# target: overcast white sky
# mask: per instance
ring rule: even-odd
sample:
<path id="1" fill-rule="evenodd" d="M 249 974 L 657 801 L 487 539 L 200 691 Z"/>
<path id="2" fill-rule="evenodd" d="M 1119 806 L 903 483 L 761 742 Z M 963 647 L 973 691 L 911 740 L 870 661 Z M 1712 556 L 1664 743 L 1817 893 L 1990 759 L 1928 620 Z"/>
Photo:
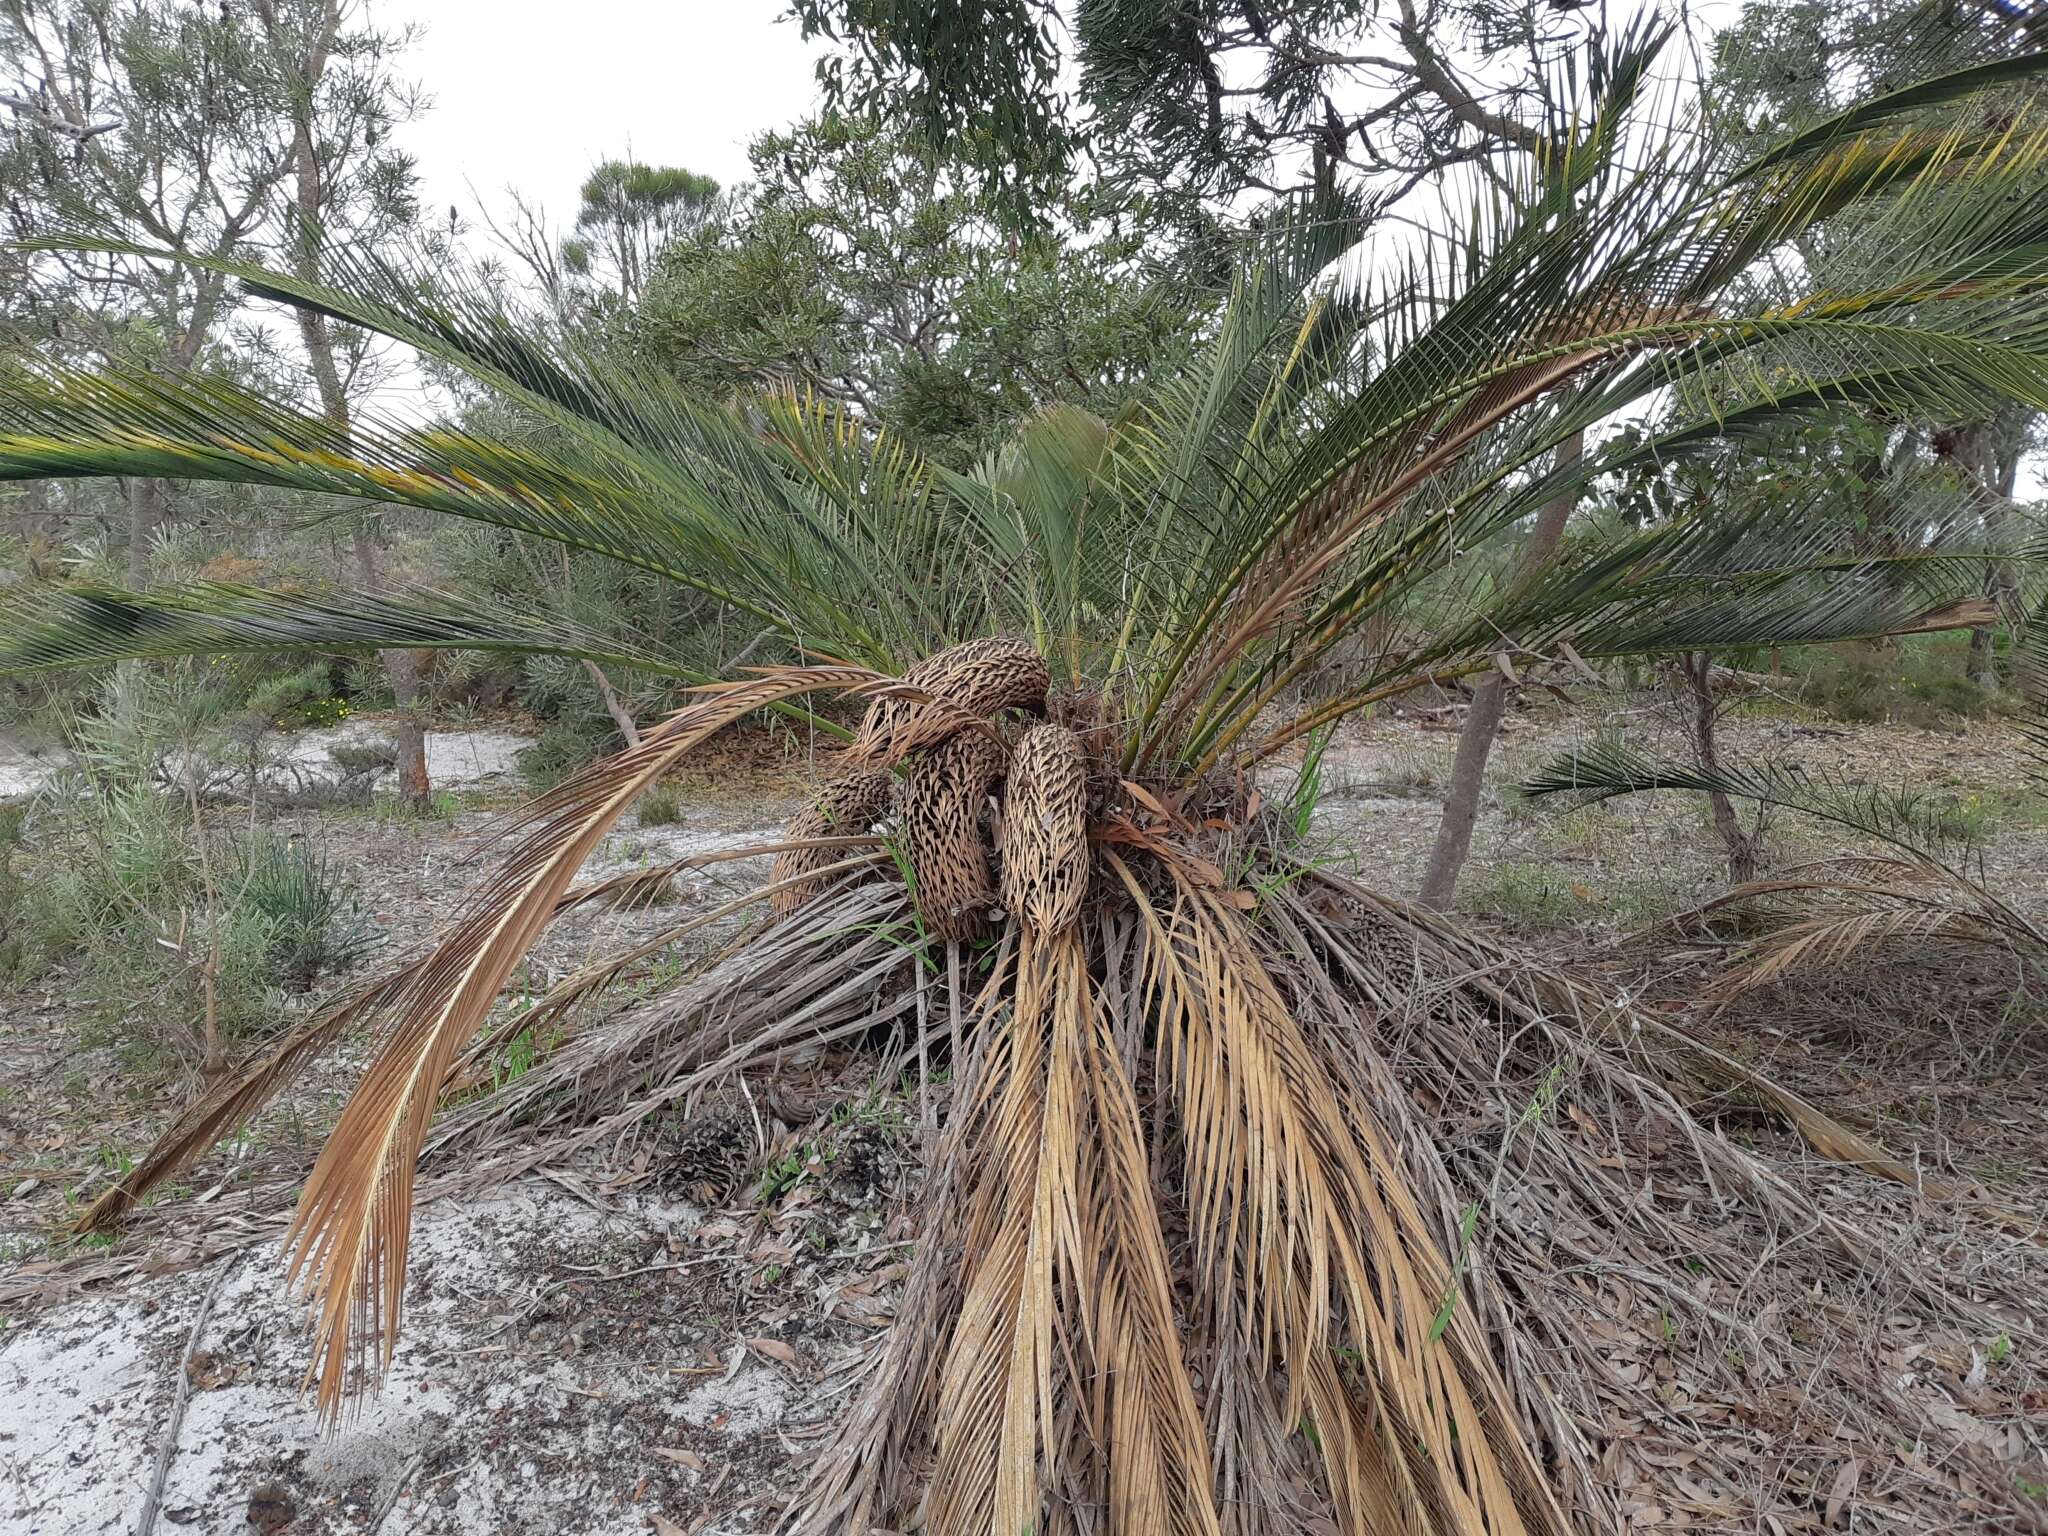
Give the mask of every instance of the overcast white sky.
<path id="1" fill-rule="evenodd" d="M 368 0 L 369 15 L 381 27 L 417 24 L 424 32 L 402 66 L 409 78 L 428 83 L 434 106 L 403 138 L 417 157 L 429 208 L 455 203 L 473 221 L 472 186 L 494 212 L 505 205 L 505 188 L 515 186 L 559 218 L 573 211 L 577 190 L 590 168 L 611 157 L 687 167 L 731 185 L 746 177 L 746 144 L 761 132 L 793 123 L 816 104 L 815 61 L 821 50 L 803 43 L 794 24 L 779 20 L 788 0 L 417 0 Z M 1697 24 L 1720 25 L 1740 11 L 1740 0 L 1691 0 L 1687 8 Z M 1617 18 L 1641 0 L 1613 0 Z"/>
<path id="2" fill-rule="evenodd" d="M 374 0 L 369 14 L 383 28 L 416 22 L 425 32 L 401 65 L 406 75 L 429 86 L 433 107 L 402 139 L 417 157 L 429 209 L 457 204 L 468 222 L 476 220 L 471 188 L 497 214 L 511 186 L 538 200 L 558 221 L 573 212 L 580 183 L 595 165 L 613 157 L 686 167 L 731 185 L 745 178 L 747 143 L 761 132 L 795 122 L 815 103 L 814 54 L 792 24 L 779 22 L 783 0 Z"/>

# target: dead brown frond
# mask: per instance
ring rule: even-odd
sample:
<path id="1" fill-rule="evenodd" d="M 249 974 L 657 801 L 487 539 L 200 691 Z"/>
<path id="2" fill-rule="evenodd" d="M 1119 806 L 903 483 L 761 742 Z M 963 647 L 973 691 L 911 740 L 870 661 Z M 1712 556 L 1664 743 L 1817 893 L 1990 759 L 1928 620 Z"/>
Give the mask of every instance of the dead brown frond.
<path id="1" fill-rule="evenodd" d="M 1827 1374 L 1835 1384 L 1825 1422 L 1785 1427 L 1776 1455 L 1818 1469 L 1839 1464 L 1835 1426 L 1920 1423 L 1892 1375 L 1857 1369 L 1859 1327 L 1877 1283 L 1916 1336 L 1990 1328 L 1979 1293 L 1925 1247 L 1936 1185 L 1858 1180 L 1804 1153 L 1803 1138 L 1757 1139 L 1754 1108 L 1740 1141 L 1721 1134 L 1712 1117 L 1740 1103 L 1774 1108 L 1792 1101 L 1732 1094 L 1729 1071 L 1706 1060 L 1655 1010 L 1639 1010 L 1582 976 L 1531 960 L 1436 916 L 1320 872 L 1273 890 L 1260 911 L 1270 970 L 1285 983 L 1350 1118 L 1382 1114 L 1440 1242 L 1467 1277 L 1458 1303 L 1484 1331 L 1512 1389 L 1527 1441 L 1545 1447 L 1552 1480 L 1583 1532 L 1621 1528 L 1629 1473 L 1629 1426 L 1657 1422 L 1667 1378 L 1642 1362 L 1675 1354 L 1695 1404 L 1752 1402 L 1759 1370 Z M 1710 1409 L 1683 1432 L 1689 1492 L 1661 1488 L 1697 1525 L 1730 1527 L 1766 1508 L 1797 1524 L 1791 1494 L 1755 1481 L 1748 1437 Z M 1937 1208 L 1951 1256 L 1985 1250 L 2014 1272 L 2044 1273 L 2029 1236 L 1989 1203 L 1959 1199 Z M 1917 1480 L 1920 1497 L 1940 1501 L 1935 1481 Z"/>
<path id="2" fill-rule="evenodd" d="M 314 1296 L 318 1325 L 314 1366 L 323 1412 L 338 1414 L 354 1347 L 374 1341 L 373 1369 L 387 1362 L 398 1332 L 416 1164 L 438 1099 L 459 1052 L 486 1018 L 506 977 L 522 958 L 593 848 L 635 799 L 692 748 L 729 723 L 769 703 L 817 690 L 858 688 L 875 677 L 863 668 L 786 668 L 719 692 L 677 714 L 633 748 L 586 770 L 542 798 L 520 820 L 530 832 L 410 982 L 402 1016 L 339 1118 L 311 1173 L 289 1232 L 290 1274 Z"/>
<path id="3" fill-rule="evenodd" d="M 940 1370 L 960 1300 L 966 1205 L 962 1194 L 972 1176 L 981 1120 L 967 1113 L 954 1113 L 933 1156 L 930 1174 L 918 1200 L 921 1237 L 898 1309 L 898 1323 L 875 1350 L 862 1393 L 818 1461 L 792 1518 L 796 1528 L 810 1532 L 864 1533 L 876 1527 L 904 1524 L 917 1480 L 912 1467 L 932 1441 Z M 1008 986 L 1014 978 L 1015 930 L 1008 931 L 998 947 L 980 991 L 967 1010 L 971 1018 L 954 1061 L 954 1103 L 965 1106 L 982 1102 L 986 1070 L 1002 1060 L 1010 1014 Z M 958 949 L 954 946 L 952 972 L 958 981 Z"/>
<path id="4" fill-rule="evenodd" d="M 1202 888 L 1177 879 L 1173 906 L 1161 913 L 1121 863 L 1117 865 L 1149 929 L 1151 991 L 1160 1034 L 1161 1070 L 1177 1095 L 1187 1147 L 1186 1178 L 1198 1269 L 1218 1295 L 1245 1307 L 1265 1362 L 1290 1364 L 1289 1417 L 1305 1413 L 1344 1455 L 1330 1457 L 1330 1491 L 1345 1529 L 1362 1532 L 1394 1526 L 1419 1532 L 1563 1532 L 1567 1527 L 1539 1467 L 1515 1430 L 1513 1409 L 1484 1340 L 1456 1304 L 1457 1280 L 1405 1184 L 1405 1175 L 1376 1124 L 1346 1121 L 1331 1091 L 1328 1065 L 1309 1047 L 1235 912 Z M 1356 1350 L 1359 1378 L 1355 1396 L 1329 1363 L 1339 1347 Z"/>
<path id="5" fill-rule="evenodd" d="M 826 888 L 834 878 L 882 868 L 888 856 L 880 851 L 841 859 L 779 882 L 775 881 L 663 929 L 622 952 L 583 967 L 557 983 L 527 1010 L 512 1014 L 473 1042 L 451 1074 L 443 1096 L 455 1099 L 491 1081 L 500 1053 L 521 1035 L 539 1043 L 551 1029 L 559 1029 L 643 964 L 692 935 L 741 915 L 749 908 L 796 887 Z M 767 849 L 733 850 L 732 856 L 758 856 Z M 845 843 L 857 846 L 871 839 L 843 839 Z"/>
<path id="6" fill-rule="evenodd" d="M 1056 1308 L 1055 1268 L 1060 1252 L 1078 1249 L 1078 1026 L 1070 997 L 1060 983 L 1071 935 L 1048 947 L 1026 934 L 1020 953 L 1012 1017 L 991 1050 L 975 1102 L 962 1109 L 977 1122 L 974 1171 L 963 1232 L 964 1281 L 960 1308 L 941 1369 L 935 1423 L 936 1457 L 925 1508 L 926 1524 L 944 1536 L 1042 1529 L 1045 1467 L 1058 1456 L 1054 1396 Z"/>
<path id="7" fill-rule="evenodd" d="M 1784 872 L 1778 878 L 1745 883 L 1669 921 L 1681 930 L 1716 937 L 1731 931 L 1737 948 L 1711 990 L 1723 1002 L 1801 971 L 1837 969 L 1893 949 L 1959 944 L 2003 950 L 2023 965 L 2048 959 L 2048 936 L 1977 881 L 1930 858 L 1855 856 L 1815 861 Z"/>
<path id="8" fill-rule="evenodd" d="M 432 954 L 426 951 L 343 998 L 250 1059 L 182 1111 L 137 1164 L 95 1199 L 72 1228 L 76 1233 L 103 1230 L 120 1221 L 150 1194 L 247 1122 L 353 1026 L 373 1019 L 405 999 Z M 554 918 L 596 901 L 622 905 L 650 900 L 680 873 L 718 863 L 785 851 L 785 844 L 770 844 L 697 855 L 572 888 L 555 903 Z M 649 950 L 622 957 L 562 984 L 541 1005 L 559 1013 L 605 985 Z M 479 1042 L 452 1074 L 452 1087 L 473 1086 L 490 1051 L 504 1043 L 496 1033 Z M 872 845 L 873 839 L 839 837 L 807 841 L 801 850 L 843 860 L 846 851 Z M 679 926 L 664 942 L 739 910 L 771 889 Z M 535 1021 L 512 1020 L 512 1033 Z M 840 866 L 825 864 L 814 872 L 821 876 Z"/>
<path id="9" fill-rule="evenodd" d="M 1794 969 L 1839 967 L 1866 953 L 1903 941 L 1951 940 L 1984 943 L 1999 942 L 2005 936 L 1976 913 L 1899 901 L 1889 910 L 1856 911 L 1820 914 L 1785 925 L 1765 940 L 1754 943 L 1734 969 L 1726 973 L 1717 990 L 1727 996 L 1770 984 Z"/>
<path id="10" fill-rule="evenodd" d="M 554 1160 L 629 1129 L 670 1107 L 687 1103 L 723 1075 L 880 1030 L 916 1010 L 908 981 L 922 952 L 902 886 L 862 879 L 857 870 L 787 921 L 765 926 L 684 978 L 675 988 L 575 1030 L 554 1052 L 498 1092 L 465 1104 L 447 1116 L 429 1140 L 429 1153 L 448 1155 L 514 1137 L 522 1151 L 518 1168 Z"/>
<path id="11" fill-rule="evenodd" d="M 938 1454 L 925 1510 L 929 1529 L 957 1533 L 1058 1528 L 1046 1500 L 1064 1482 L 1076 1483 L 1104 1502 L 1109 1530 L 1209 1536 L 1218 1531 L 1206 1441 L 1176 1326 L 1170 1261 L 1164 1244 L 1137 1110 L 1109 1017 L 1094 996 L 1085 937 L 1071 925 L 1048 940 L 1023 939 L 1014 1014 L 992 1051 L 974 1102 L 965 1108 L 975 1149 L 962 1243 L 969 1270 L 940 1381 L 935 1430 Z M 1060 1427 L 1078 1425 L 1084 1455 Z"/>
<path id="12" fill-rule="evenodd" d="M 1067 1259 L 1086 1354 L 1082 1418 L 1093 1444 L 1107 1450 L 1107 1529 L 1177 1536 L 1216 1536 L 1220 1531 L 1209 1442 L 1196 1401 L 1176 1312 L 1172 1260 L 1164 1238 L 1152 1169 L 1131 1075 L 1118 1034 L 1136 1044 L 1144 1035 L 1135 994 L 1125 996 L 1123 1018 L 1091 988 L 1086 956 L 1078 942 L 1069 942 L 1060 951 L 1062 998 L 1080 1033 L 1083 1134 L 1077 1182 L 1080 1248 Z"/>

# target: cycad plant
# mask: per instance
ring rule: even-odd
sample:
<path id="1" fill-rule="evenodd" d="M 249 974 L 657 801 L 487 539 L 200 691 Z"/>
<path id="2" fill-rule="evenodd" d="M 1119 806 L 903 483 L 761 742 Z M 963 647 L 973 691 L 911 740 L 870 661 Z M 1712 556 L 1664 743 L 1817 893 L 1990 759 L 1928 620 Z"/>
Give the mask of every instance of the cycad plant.
<path id="1" fill-rule="evenodd" d="M 1613 743 L 1598 743 L 1549 763 L 1520 787 L 1527 798 L 1555 797 L 1580 806 L 1651 791 L 1717 792 L 1815 819 L 1879 847 L 1879 851 L 1842 853 L 1786 867 L 1769 878 L 1741 881 L 1706 903 L 1667 919 L 1670 928 L 1729 948 L 1728 960 L 1710 989 L 1722 1002 L 1801 973 L 1845 973 L 1891 950 L 1978 949 L 2010 956 L 2020 996 L 2048 953 L 2048 934 L 1970 873 L 1970 855 L 1982 853 L 1969 821 L 1955 801 L 1770 762 L 1711 767 L 1666 763 Z M 2028 650 L 2038 651 L 2043 637 L 2038 627 L 2030 630 Z"/>
<path id="2" fill-rule="evenodd" d="M 1354 207 L 1302 206 L 1259 241 L 1199 362 L 1108 420 L 1051 408 L 973 474 L 922 463 L 875 424 L 795 395 L 711 406 L 626 363 L 336 252 L 331 286 L 236 269 L 259 292 L 410 343 L 551 423 L 552 448 L 509 447 L 450 427 L 325 420 L 211 380 L 44 369 L 0 402 L 0 475 L 161 475 L 285 486 L 435 510 L 604 555 L 712 595 L 783 635 L 803 663 L 748 670 L 534 803 L 504 831 L 512 849 L 434 950 L 320 1018 L 198 1103 L 84 1221 L 105 1226 L 247 1115 L 351 1020 L 383 1020 L 383 1043 L 308 1177 L 290 1231 L 291 1269 L 316 1299 L 316 1375 L 327 1407 L 396 1340 L 416 1169 L 459 1166 L 515 1126 L 532 1159 L 607 1139 L 711 1080 L 804 1045 L 907 1029 L 952 1083 L 921 1195 L 923 1227 L 896 1324 L 791 1520 L 816 1531 L 1026 1532 L 1478 1532 L 1611 1529 L 1616 1494 L 1601 1472 L 1596 1346 L 1556 1303 L 1578 1256 L 1660 1274 L 1710 1248 L 1689 1217 L 1639 1200 L 1640 1158 L 1677 1157 L 1851 1266 L 1868 1252 L 1792 1181 L 1693 1123 L 1675 1094 L 1711 1063 L 1649 1052 L 1625 1010 L 1586 987 L 1314 866 L 1258 777 L 1339 719 L 1423 682 L 1536 659 L 1880 635 L 1976 618 L 1985 551 L 1953 519 L 1915 515 L 1873 538 L 1823 504 L 1631 532 L 1512 582 L 1487 553 L 1537 507 L 1598 477 L 1824 408 L 1963 416 L 2004 395 L 2048 407 L 2048 207 L 2031 195 L 2048 140 L 2032 123 L 1949 111 L 2039 67 L 2039 59 L 1984 65 L 1866 105 L 1747 164 L 1728 166 L 1682 112 L 1652 112 L 1644 88 L 1662 38 L 1644 31 L 1603 54 L 1583 129 L 1528 181 L 1454 209 L 1443 234 L 1387 247 Z M 452 1084 L 476 1082 L 499 990 L 551 918 L 590 895 L 576 871 L 637 797 L 712 733 L 763 708 L 798 710 L 835 695 L 865 701 L 812 802 L 787 829 L 754 935 L 663 996 L 570 1029 L 552 1056 L 502 1091 L 436 1113 Z M 675 672 L 660 655 L 439 595 L 318 597 L 210 587 L 142 595 L 54 588 L 18 604 L 0 654 L 13 670 L 229 649 L 435 646 L 565 654 Z M 1818 223 L 1849 212 L 1871 255 L 1862 287 L 1777 303 L 1748 279 Z M 1550 1115 L 1566 1076 L 1617 1109 L 1611 1150 Z M 1559 442 L 1651 402 L 1668 426 L 1555 464 Z M 578 974 L 540 1006 L 563 1014 L 625 961 Z M 1825 1149 L 1899 1171 L 1848 1133 Z"/>

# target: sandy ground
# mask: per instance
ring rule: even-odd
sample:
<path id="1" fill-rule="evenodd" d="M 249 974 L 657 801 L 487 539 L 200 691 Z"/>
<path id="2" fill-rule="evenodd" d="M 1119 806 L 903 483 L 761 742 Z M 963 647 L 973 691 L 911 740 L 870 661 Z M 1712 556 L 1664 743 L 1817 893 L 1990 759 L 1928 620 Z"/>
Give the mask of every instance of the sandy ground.
<path id="1" fill-rule="evenodd" d="M 805 1388 L 801 1371 L 748 1342 L 682 1264 L 705 1218 L 689 1204 L 616 1196 L 602 1214 L 548 1183 L 526 1182 L 469 1202 L 428 1207 L 416 1227 L 406 1330 L 383 1385 L 330 1436 L 301 1387 L 307 1353 L 301 1309 L 283 1290 L 274 1246 L 229 1257 L 204 1271 L 145 1281 L 118 1295 L 55 1308 L 0 1348 L 0 1529 L 29 1536 L 95 1536 L 133 1530 L 166 1433 L 181 1370 L 189 1396 L 162 1493 L 160 1529 L 239 1534 L 272 1520 L 296 1533 L 562 1531 L 594 1536 L 644 1532 L 657 1512 L 683 1521 L 715 1482 L 745 1492 L 761 1459 L 785 1460 L 775 1431 Z M 593 1277 L 643 1267 L 628 1319 L 590 1304 Z M 738 1513 L 706 1530 L 756 1530 L 760 1523 Z M 203 1327 L 192 1329 L 217 1284 Z"/>
<path id="2" fill-rule="evenodd" d="M 440 788 L 461 789 L 506 783 L 515 771 L 517 753 L 533 743 L 529 735 L 502 729 L 428 731 L 426 748 L 430 781 Z M 355 746 L 388 739 L 388 732 L 375 721 L 365 719 L 325 728 L 303 730 L 267 742 L 260 778 L 266 789 L 297 790 L 340 776 L 332 754 L 336 746 Z M 34 794 L 68 765 L 68 756 L 59 749 L 41 750 L 0 732 L 0 800 Z"/>
<path id="3" fill-rule="evenodd" d="M 33 748 L 5 732 L 0 732 L 0 800 L 18 798 L 33 793 L 62 765 L 61 760 L 53 760 L 49 754 Z"/>

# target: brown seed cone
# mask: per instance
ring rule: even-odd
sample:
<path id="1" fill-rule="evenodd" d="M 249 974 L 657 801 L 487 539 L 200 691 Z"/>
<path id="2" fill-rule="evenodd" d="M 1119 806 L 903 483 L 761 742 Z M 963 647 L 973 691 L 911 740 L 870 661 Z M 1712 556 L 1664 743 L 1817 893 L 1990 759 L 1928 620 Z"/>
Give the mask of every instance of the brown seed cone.
<path id="1" fill-rule="evenodd" d="M 997 896 L 982 819 L 991 786 L 1004 772 L 1006 755 L 1000 744 L 980 730 L 961 733 L 923 755 L 908 772 L 899 803 L 904 854 L 915 876 L 917 908 L 927 927 L 943 938 L 966 940 L 984 936 Z"/>
<path id="2" fill-rule="evenodd" d="M 936 653 L 908 669 L 899 682 L 926 695 L 929 699 L 878 697 L 869 707 L 850 753 L 853 762 L 893 764 L 916 750 L 944 740 L 1008 707 L 1042 707 L 1051 681 L 1048 663 L 1025 641 L 992 636 L 963 643 Z"/>
<path id="3" fill-rule="evenodd" d="M 1005 908 L 1032 933 L 1046 937 L 1062 930 L 1077 918 L 1088 883 L 1088 853 L 1085 820 L 1086 772 L 1078 738 L 1062 726 L 1037 726 L 1027 732 L 1012 755 L 998 841 L 1002 862 L 1001 887 Z"/>
<path id="4" fill-rule="evenodd" d="M 792 817 L 785 827 L 785 840 L 858 835 L 889 809 L 892 780 L 887 773 L 859 771 L 820 786 L 808 805 Z M 798 848 L 777 853 L 771 870 L 770 883 L 798 878 L 846 858 L 843 848 Z M 787 917 L 820 892 L 825 883 L 821 877 L 776 892 L 769 900 L 776 917 Z"/>

